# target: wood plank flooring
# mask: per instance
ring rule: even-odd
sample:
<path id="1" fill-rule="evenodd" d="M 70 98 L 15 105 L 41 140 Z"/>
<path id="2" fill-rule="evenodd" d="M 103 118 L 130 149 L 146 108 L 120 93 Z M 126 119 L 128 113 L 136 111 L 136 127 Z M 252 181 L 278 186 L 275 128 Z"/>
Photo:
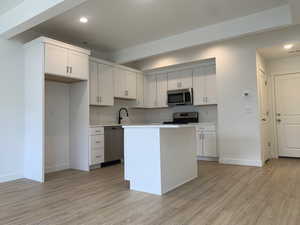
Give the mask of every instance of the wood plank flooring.
<path id="1" fill-rule="evenodd" d="M 280 159 L 271 161 L 263 168 L 258 168 L 223 165 L 211 162 L 199 162 L 199 178 L 161 197 L 133 191 L 129 191 L 127 183 L 123 181 L 123 171 L 120 165 L 96 170 L 90 173 L 69 170 L 47 175 L 47 184 L 41 184 L 25 180 L 21 180 L 0 184 L 0 225 L 7 225 L 151 225 L 276 225 L 300 225 L 300 159 Z"/>

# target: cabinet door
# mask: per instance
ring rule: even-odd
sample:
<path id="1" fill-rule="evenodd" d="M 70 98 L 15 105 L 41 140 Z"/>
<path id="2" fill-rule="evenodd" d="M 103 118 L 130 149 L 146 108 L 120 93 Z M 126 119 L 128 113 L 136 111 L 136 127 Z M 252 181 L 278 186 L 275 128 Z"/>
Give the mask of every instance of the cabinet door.
<path id="1" fill-rule="evenodd" d="M 70 77 L 75 78 L 82 80 L 88 80 L 89 71 L 88 64 L 89 59 L 88 55 L 78 52 L 70 50 L 68 52 L 68 64 L 70 68 L 69 73 Z"/>
<path id="2" fill-rule="evenodd" d="M 156 75 L 146 75 L 144 78 L 144 87 L 145 91 L 144 98 L 146 107 L 152 108 L 156 107 L 157 104 L 156 99 L 157 90 L 156 81 Z"/>
<path id="3" fill-rule="evenodd" d="M 168 90 L 173 90 L 182 89 L 181 77 L 179 76 L 181 75 L 179 71 L 176 71 L 168 73 Z"/>
<path id="4" fill-rule="evenodd" d="M 197 156 L 203 156 L 203 133 L 201 132 L 196 132 L 196 140 L 197 152 Z"/>
<path id="5" fill-rule="evenodd" d="M 97 105 L 99 104 L 99 100 L 98 83 L 98 64 L 96 62 L 92 62 L 91 60 L 90 65 L 90 69 L 89 82 L 90 100 L 90 105 Z"/>
<path id="6" fill-rule="evenodd" d="M 216 133 L 214 132 L 206 132 L 204 133 L 203 146 L 203 156 L 208 157 L 218 157 L 217 151 L 216 140 Z"/>
<path id="7" fill-rule="evenodd" d="M 144 105 L 144 75 L 141 73 L 137 73 L 137 96 L 136 107 L 143 107 Z"/>
<path id="8" fill-rule="evenodd" d="M 100 105 L 109 106 L 113 106 L 114 104 L 114 91 L 113 72 L 113 67 L 108 65 L 103 64 L 99 64 L 98 66 L 99 86 Z"/>
<path id="9" fill-rule="evenodd" d="M 193 74 L 193 87 L 194 101 L 194 105 L 204 105 L 206 104 L 205 85 L 206 81 L 205 74 L 205 70 L 203 67 L 199 67 L 199 68 L 194 69 Z"/>
<path id="10" fill-rule="evenodd" d="M 61 76 L 67 76 L 68 56 L 68 50 L 64 48 L 57 46 L 49 44 L 45 44 L 45 73 L 48 74 L 56 75 Z"/>
<path id="11" fill-rule="evenodd" d="M 192 77 L 193 71 L 189 69 L 187 70 L 183 70 L 171 72 L 168 75 L 168 90 L 172 90 L 183 89 L 192 88 L 193 84 Z"/>
<path id="12" fill-rule="evenodd" d="M 167 97 L 168 83 L 168 79 L 167 74 L 158 74 L 156 77 L 156 83 L 157 81 L 156 88 L 157 92 L 156 96 L 157 100 L 157 107 L 166 107 L 168 106 L 167 101 Z"/>
<path id="13" fill-rule="evenodd" d="M 193 83 L 192 79 L 193 71 L 192 69 L 188 69 L 186 70 L 182 70 L 179 72 L 180 76 L 181 88 L 184 89 L 192 88 L 193 87 Z"/>
<path id="14" fill-rule="evenodd" d="M 126 84 L 125 97 L 129 99 L 136 99 L 137 93 L 136 87 L 137 85 L 137 78 L 136 73 L 131 71 L 127 71 L 126 74 Z"/>
<path id="15" fill-rule="evenodd" d="M 216 81 L 217 83 L 216 76 L 216 70 L 214 65 L 209 65 L 211 66 L 207 66 L 204 68 L 206 76 L 205 75 L 205 80 L 206 104 L 217 104 L 217 86 Z"/>
<path id="16" fill-rule="evenodd" d="M 125 98 L 126 84 L 126 71 L 123 70 L 117 67 L 115 67 L 114 70 L 114 96 L 117 98 Z"/>

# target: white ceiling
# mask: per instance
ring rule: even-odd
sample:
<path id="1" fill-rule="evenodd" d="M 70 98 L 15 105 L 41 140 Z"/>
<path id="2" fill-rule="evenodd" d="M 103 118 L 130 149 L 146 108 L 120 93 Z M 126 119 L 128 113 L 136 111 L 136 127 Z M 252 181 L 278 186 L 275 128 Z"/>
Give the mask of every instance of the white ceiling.
<path id="1" fill-rule="evenodd" d="M 0 3 L 0 15 L 4 14 L 6 12 L 15 7 L 19 4 L 23 2 L 25 0 L 1 0 Z"/>
<path id="2" fill-rule="evenodd" d="M 267 48 L 260 49 L 258 50 L 261 55 L 266 59 L 269 60 L 283 58 L 293 56 L 300 56 L 300 43 L 294 42 L 290 42 L 286 43 L 281 44 L 283 45 L 275 46 Z M 294 46 L 292 49 L 288 50 L 284 49 L 284 45 L 287 44 L 293 44 Z"/>
<path id="3" fill-rule="evenodd" d="M 87 47 L 105 51 L 113 51 L 126 48 L 156 40 L 198 28 L 247 15 L 286 4 L 286 0 L 89 0 L 89 1 L 63 14 L 41 24 L 34 28 L 34 30 L 46 35 L 53 36 L 62 40 L 74 40 L 82 42 L 87 41 Z M 86 16 L 90 21 L 86 24 L 82 24 L 78 22 L 79 16 Z"/>

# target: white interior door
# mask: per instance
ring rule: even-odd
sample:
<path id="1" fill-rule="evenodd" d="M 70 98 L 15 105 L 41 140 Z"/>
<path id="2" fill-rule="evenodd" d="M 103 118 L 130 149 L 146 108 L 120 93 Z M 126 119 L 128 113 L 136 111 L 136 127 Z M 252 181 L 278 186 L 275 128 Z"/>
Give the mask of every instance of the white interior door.
<path id="1" fill-rule="evenodd" d="M 300 157 L 300 73 L 296 74 L 277 76 L 275 79 L 276 104 L 277 130 L 278 140 L 279 156 L 294 157 Z"/>
<path id="2" fill-rule="evenodd" d="M 262 156 L 262 161 L 264 162 L 270 158 L 270 145 L 269 147 L 270 139 L 270 135 L 269 131 L 270 127 L 269 110 L 268 91 L 268 81 L 267 76 L 262 70 L 258 70 L 258 78 L 257 76 L 258 82 L 258 88 L 259 100 L 260 110 L 261 130 L 261 136 Z"/>

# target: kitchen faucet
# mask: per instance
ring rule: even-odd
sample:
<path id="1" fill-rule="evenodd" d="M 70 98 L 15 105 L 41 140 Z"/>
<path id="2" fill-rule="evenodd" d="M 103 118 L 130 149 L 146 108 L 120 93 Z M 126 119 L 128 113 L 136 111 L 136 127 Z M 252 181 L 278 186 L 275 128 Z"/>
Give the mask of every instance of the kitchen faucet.
<path id="1" fill-rule="evenodd" d="M 125 107 L 121 108 L 120 109 L 118 115 L 118 122 L 120 125 L 123 118 L 121 115 L 121 114 L 124 110 L 124 113 L 125 111 L 127 118 L 129 115 L 127 108 L 123 108 Z"/>

